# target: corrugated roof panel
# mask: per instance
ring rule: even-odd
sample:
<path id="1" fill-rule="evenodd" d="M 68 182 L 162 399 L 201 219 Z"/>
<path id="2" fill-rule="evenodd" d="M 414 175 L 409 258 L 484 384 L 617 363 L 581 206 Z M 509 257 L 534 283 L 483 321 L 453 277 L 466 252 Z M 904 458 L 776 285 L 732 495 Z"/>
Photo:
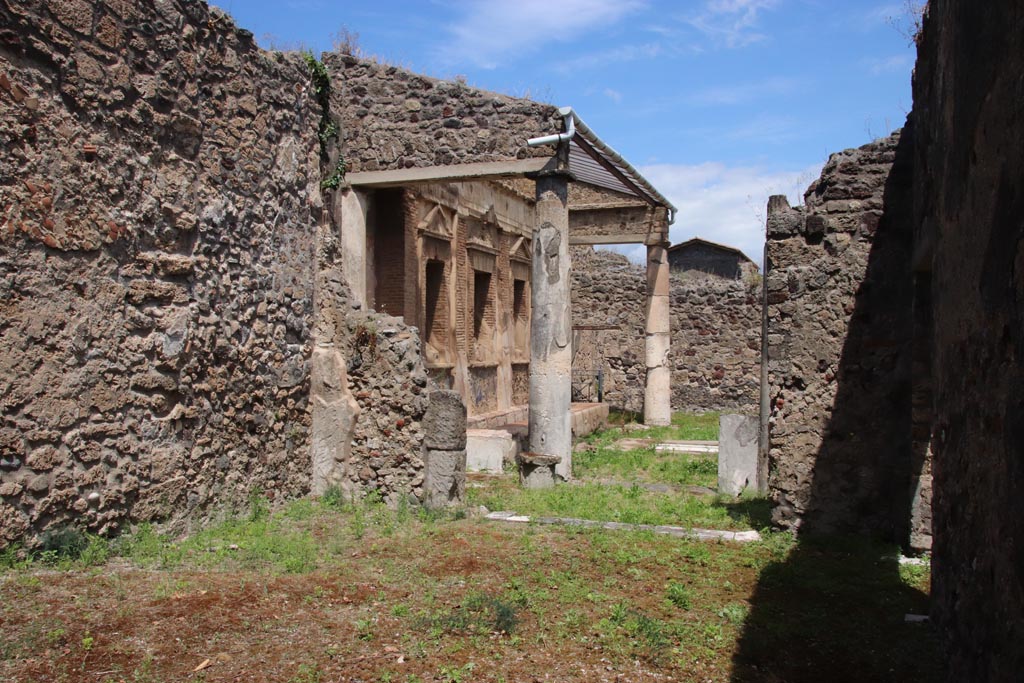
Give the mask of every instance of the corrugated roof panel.
<path id="1" fill-rule="evenodd" d="M 570 147 L 569 162 L 569 167 L 574 176 L 580 181 L 631 195 L 637 196 L 637 192 L 625 184 L 618 178 L 591 158 L 574 140 Z M 648 200 L 647 196 L 641 198 Z"/>
<path id="2" fill-rule="evenodd" d="M 577 137 L 573 139 L 570 145 L 569 162 L 569 167 L 574 176 L 581 181 L 634 196 L 654 204 L 661 204 L 660 198 L 653 196 L 644 189 L 645 181 L 641 181 L 632 173 L 618 164 L 614 160 L 592 145 L 588 145 L 593 152 L 625 178 L 632 183 L 632 186 L 593 158 L 580 144 Z M 583 144 L 588 144 L 585 140 Z"/>

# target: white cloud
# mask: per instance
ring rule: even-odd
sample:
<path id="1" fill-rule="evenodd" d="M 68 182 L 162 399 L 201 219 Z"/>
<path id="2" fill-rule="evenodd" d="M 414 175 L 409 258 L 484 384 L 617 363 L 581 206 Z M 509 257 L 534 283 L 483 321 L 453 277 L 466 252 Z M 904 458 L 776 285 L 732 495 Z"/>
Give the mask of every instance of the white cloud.
<path id="1" fill-rule="evenodd" d="M 603 92 L 604 95 L 618 104 L 622 101 L 623 97 L 622 93 L 618 91 L 611 88 L 605 88 Z"/>
<path id="2" fill-rule="evenodd" d="M 767 37 L 757 29 L 759 12 L 773 8 L 780 0 L 707 0 L 699 13 L 687 18 L 686 22 L 699 31 L 717 45 L 729 48 L 740 48 L 763 40 Z"/>
<path id="3" fill-rule="evenodd" d="M 645 166 L 638 170 L 678 208 L 675 224 L 671 226 L 670 237 L 673 244 L 695 237 L 699 237 L 738 248 L 760 265 L 762 260 L 767 199 L 772 194 L 786 194 L 792 206 L 802 203 L 802 194 L 821 171 L 821 164 L 793 171 L 772 171 L 754 166 L 729 166 L 723 163 L 710 162 L 697 165 L 661 164 Z M 642 262 L 645 257 L 644 246 L 622 249 L 633 261 Z"/>
<path id="4" fill-rule="evenodd" d="M 805 132 L 807 126 L 791 116 L 775 116 L 761 114 L 748 122 L 723 132 L 722 137 L 731 140 L 755 140 L 760 145 L 777 145 L 798 140 Z"/>
<path id="5" fill-rule="evenodd" d="M 564 73 L 572 73 L 580 70 L 597 68 L 610 64 L 628 62 L 644 59 L 653 59 L 663 55 L 665 49 L 661 43 L 647 43 L 636 45 L 626 45 L 603 51 L 587 54 L 577 57 L 559 61 L 553 66 L 557 70 Z"/>
<path id="6" fill-rule="evenodd" d="M 897 55 L 884 58 L 870 58 L 864 61 L 871 74 L 876 76 L 888 73 L 910 72 L 913 65 L 913 60 L 910 54 L 905 55 Z"/>
<path id="7" fill-rule="evenodd" d="M 693 104 L 709 106 L 734 105 L 749 102 L 767 96 L 790 94 L 798 88 L 799 83 L 796 79 L 776 77 L 758 82 L 736 84 L 710 87 L 692 94 L 689 99 Z"/>
<path id="8" fill-rule="evenodd" d="M 469 61 L 482 68 L 496 68 L 501 60 L 521 52 L 531 50 L 550 42 L 571 40 L 589 31 L 612 24 L 646 5 L 642 0 L 561 0 L 554 2 L 547 0 L 474 0 L 457 6 L 465 11 L 449 29 L 450 37 L 446 44 L 438 49 L 440 58 L 449 63 Z"/>

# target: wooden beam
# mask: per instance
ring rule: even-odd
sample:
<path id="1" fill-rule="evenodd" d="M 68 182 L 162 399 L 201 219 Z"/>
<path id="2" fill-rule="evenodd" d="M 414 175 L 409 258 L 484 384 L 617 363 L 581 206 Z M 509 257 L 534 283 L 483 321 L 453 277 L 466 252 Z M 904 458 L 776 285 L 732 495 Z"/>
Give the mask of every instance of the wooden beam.
<path id="1" fill-rule="evenodd" d="M 553 157 L 539 157 L 512 161 L 484 162 L 454 165 L 421 167 L 381 171 L 363 171 L 347 173 L 345 179 L 349 185 L 356 187 L 391 187 L 425 183 L 453 182 L 482 179 L 491 179 L 522 176 L 554 168 L 558 161 Z"/>
<path id="2" fill-rule="evenodd" d="M 636 243 L 643 244 L 649 238 L 649 233 L 638 233 L 607 235 L 574 235 L 570 233 L 569 242 L 571 246 L 584 245 L 596 245 L 619 244 Z"/>
<path id="3" fill-rule="evenodd" d="M 569 211 L 593 211 L 623 209 L 637 209 L 647 211 L 650 205 L 638 199 L 636 202 L 626 202 L 608 203 L 602 204 L 598 203 L 578 204 L 574 205 L 570 204 Z"/>

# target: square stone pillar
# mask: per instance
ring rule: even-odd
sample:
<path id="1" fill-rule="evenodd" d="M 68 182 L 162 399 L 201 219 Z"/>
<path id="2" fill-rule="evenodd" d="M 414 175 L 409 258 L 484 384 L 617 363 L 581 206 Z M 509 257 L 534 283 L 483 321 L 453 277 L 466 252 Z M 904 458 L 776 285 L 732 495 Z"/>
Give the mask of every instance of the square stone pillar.
<path id="1" fill-rule="evenodd" d="M 352 188 L 334 193 L 336 205 L 334 215 L 340 217 L 341 262 L 343 275 L 351 293 L 352 303 L 357 303 L 364 309 L 368 307 L 367 290 L 367 227 L 366 222 L 368 199 L 364 193 Z"/>
<path id="2" fill-rule="evenodd" d="M 568 225 L 569 217 L 567 198 L 568 178 L 566 174 L 557 173 L 538 177 L 536 181 L 536 205 L 537 223 L 533 233 L 532 251 L 530 358 L 529 381 L 529 449 L 532 453 L 559 457 L 555 473 L 566 479 L 571 477 L 572 432 L 571 427 L 571 370 L 572 360 Z"/>
<path id="3" fill-rule="evenodd" d="M 669 364 L 670 334 L 670 292 L 668 246 L 667 241 L 647 245 L 647 292 L 645 349 L 646 363 L 646 378 L 644 408 L 644 421 L 646 425 L 662 426 L 671 424 L 671 369 Z"/>

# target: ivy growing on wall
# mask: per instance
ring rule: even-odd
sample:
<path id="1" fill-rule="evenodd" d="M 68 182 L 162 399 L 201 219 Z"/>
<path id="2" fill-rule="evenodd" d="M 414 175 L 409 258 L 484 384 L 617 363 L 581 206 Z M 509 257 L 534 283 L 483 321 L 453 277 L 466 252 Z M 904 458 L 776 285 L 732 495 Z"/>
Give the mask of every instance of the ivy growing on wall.
<path id="1" fill-rule="evenodd" d="M 321 108 L 321 115 L 318 127 L 321 160 L 325 162 L 329 160 L 328 146 L 331 140 L 336 139 L 339 134 L 339 126 L 330 118 L 330 103 L 331 85 L 329 73 L 325 65 L 310 52 L 304 52 L 303 56 L 308 68 L 316 99 Z M 340 158 L 332 171 L 321 183 L 321 189 L 334 189 L 338 187 L 343 179 L 347 169 L 343 159 Z"/>

